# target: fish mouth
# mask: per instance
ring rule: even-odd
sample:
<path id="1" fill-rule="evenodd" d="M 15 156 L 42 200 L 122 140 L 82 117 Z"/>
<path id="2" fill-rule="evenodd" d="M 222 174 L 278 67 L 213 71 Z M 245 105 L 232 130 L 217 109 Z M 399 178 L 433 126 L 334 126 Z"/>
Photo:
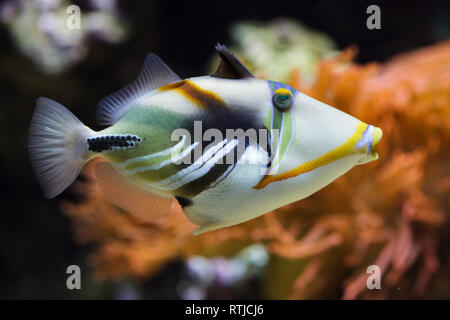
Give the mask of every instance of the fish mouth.
<path id="1" fill-rule="evenodd" d="M 372 137 L 372 142 L 370 146 L 370 154 L 373 158 L 374 160 L 378 159 L 378 154 L 376 151 L 376 147 L 380 141 L 382 137 L 382 133 L 383 134 L 381 129 L 375 126 Z"/>
<path id="2" fill-rule="evenodd" d="M 378 155 L 376 151 L 376 147 L 380 141 L 382 137 L 382 129 L 369 125 L 368 124 L 360 140 L 355 145 L 356 152 L 360 153 L 364 155 L 363 157 L 359 159 L 358 164 L 364 164 L 378 159 Z"/>

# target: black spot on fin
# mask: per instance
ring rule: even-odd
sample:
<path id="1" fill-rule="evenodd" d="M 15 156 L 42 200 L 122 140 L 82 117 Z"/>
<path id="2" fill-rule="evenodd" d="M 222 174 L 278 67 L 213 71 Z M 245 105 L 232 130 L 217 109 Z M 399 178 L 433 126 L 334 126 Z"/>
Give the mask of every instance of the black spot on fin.
<path id="1" fill-rule="evenodd" d="M 234 55 L 228 48 L 224 45 L 217 44 L 215 47 L 219 55 L 221 60 L 217 70 L 212 76 L 222 78 L 235 79 L 250 78 L 254 77 L 250 72 Z"/>
<path id="2" fill-rule="evenodd" d="M 192 200 L 189 199 L 184 197 L 179 196 L 175 196 L 176 199 L 179 203 L 182 208 L 183 208 L 187 206 L 189 206 L 193 204 Z"/>
<path id="3" fill-rule="evenodd" d="M 88 149 L 90 152 L 94 152 L 111 151 L 117 149 L 127 149 L 132 148 L 136 146 L 143 141 L 143 138 L 135 135 L 108 135 L 95 137 L 91 138 L 87 138 Z"/>

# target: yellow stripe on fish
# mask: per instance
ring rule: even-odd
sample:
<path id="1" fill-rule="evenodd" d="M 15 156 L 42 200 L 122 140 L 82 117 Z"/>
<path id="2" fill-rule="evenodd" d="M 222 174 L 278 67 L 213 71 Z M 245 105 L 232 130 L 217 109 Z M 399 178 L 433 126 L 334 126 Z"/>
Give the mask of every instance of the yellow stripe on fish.
<path id="1" fill-rule="evenodd" d="M 366 123 L 360 122 L 356 129 L 354 134 L 342 145 L 315 159 L 307 162 L 295 168 L 278 175 L 268 175 L 263 178 L 258 184 L 253 187 L 253 189 L 261 189 L 274 182 L 292 178 L 304 173 L 309 172 L 323 166 L 347 156 L 354 153 L 354 148 L 357 143 L 363 136 L 364 132 L 368 126 Z"/>
<path id="2" fill-rule="evenodd" d="M 204 109 L 209 109 L 217 106 L 218 107 L 226 108 L 226 104 L 222 98 L 221 98 L 215 93 L 211 91 L 200 88 L 199 86 L 188 80 L 183 80 L 163 86 L 158 89 L 160 91 L 166 91 L 173 90 L 177 92 L 185 97 L 197 106 Z"/>

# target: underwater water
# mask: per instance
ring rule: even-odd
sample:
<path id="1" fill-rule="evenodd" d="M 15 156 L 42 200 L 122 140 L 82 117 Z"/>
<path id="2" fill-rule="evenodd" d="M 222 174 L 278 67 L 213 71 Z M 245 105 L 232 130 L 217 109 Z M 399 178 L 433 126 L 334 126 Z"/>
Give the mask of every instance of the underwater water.
<path id="1" fill-rule="evenodd" d="M 1 82 L 0 109 L 2 184 L 0 227 L 0 298 L 218 299 L 307 299 L 450 298 L 450 239 L 449 235 L 450 155 L 450 29 L 448 4 L 424 5 L 417 1 L 382 4 L 381 30 L 371 30 L 366 27 L 367 5 L 338 4 L 332 1 L 319 1 L 314 4 L 298 2 L 290 6 L 266 7 L 254 1 L 244 2 L 239 10 L 218 4 L 180 3 L 175 11 L 168 1 L 4 1 L 0 6 L 0 36 L 2 43 L 0 76 Z M 217 62 L 213 46 L 218 42 L 226 43 L 258 78 L 282 81 L 311 96 L 383 129 L 383 139 L 377 148 L 380 158 L 376 161 L 356 168 L 312 196 L 245 223 L 192 237 L 193 225 L 182 215 L 171 211 L 154 223 L 140 221 L 106 201 L 96 184 L 92 162 L 86 166 L 76 184 L 54 200 L 45 199 L 33 174 L 26 148 L 28 127 L 37 97 L 44 96 L 62 102 L 86 124 L 95 129 L 95 107 L 100 100 L 134 79 L 147 53 L 155 52 L 183 78 L 213 73 Z M 78 265 L 82 272 L 82 290 L 68 290 L 66 283 L 69 265 Z M 381 290 L 367 290 L 367 268 L 376 264 L 382 269 Z M 68 29 L 65 24 L 74 11 L 65 11 L 71 5 L 79 6 L 81 16 L 81 29 Z"/>

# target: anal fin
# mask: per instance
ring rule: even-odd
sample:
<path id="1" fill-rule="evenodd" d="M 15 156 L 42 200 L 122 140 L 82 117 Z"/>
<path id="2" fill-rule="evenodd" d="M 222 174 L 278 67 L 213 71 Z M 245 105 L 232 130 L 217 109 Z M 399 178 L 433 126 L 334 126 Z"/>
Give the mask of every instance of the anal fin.
<path id="1" fill-rule="evenodd" d="M 173 203 L 177 205 L 175 199 L 171 196 L 166 196 L 147 189 L 127 179 L 116 169 L 108 162 L 101 162 L 96 165 L 95 170 L 96 175 L 100 188 L 107 199 L 117 206 L 141 219 L 151 222 L 155 222 L 156 218 L 170 210 Z"/>

